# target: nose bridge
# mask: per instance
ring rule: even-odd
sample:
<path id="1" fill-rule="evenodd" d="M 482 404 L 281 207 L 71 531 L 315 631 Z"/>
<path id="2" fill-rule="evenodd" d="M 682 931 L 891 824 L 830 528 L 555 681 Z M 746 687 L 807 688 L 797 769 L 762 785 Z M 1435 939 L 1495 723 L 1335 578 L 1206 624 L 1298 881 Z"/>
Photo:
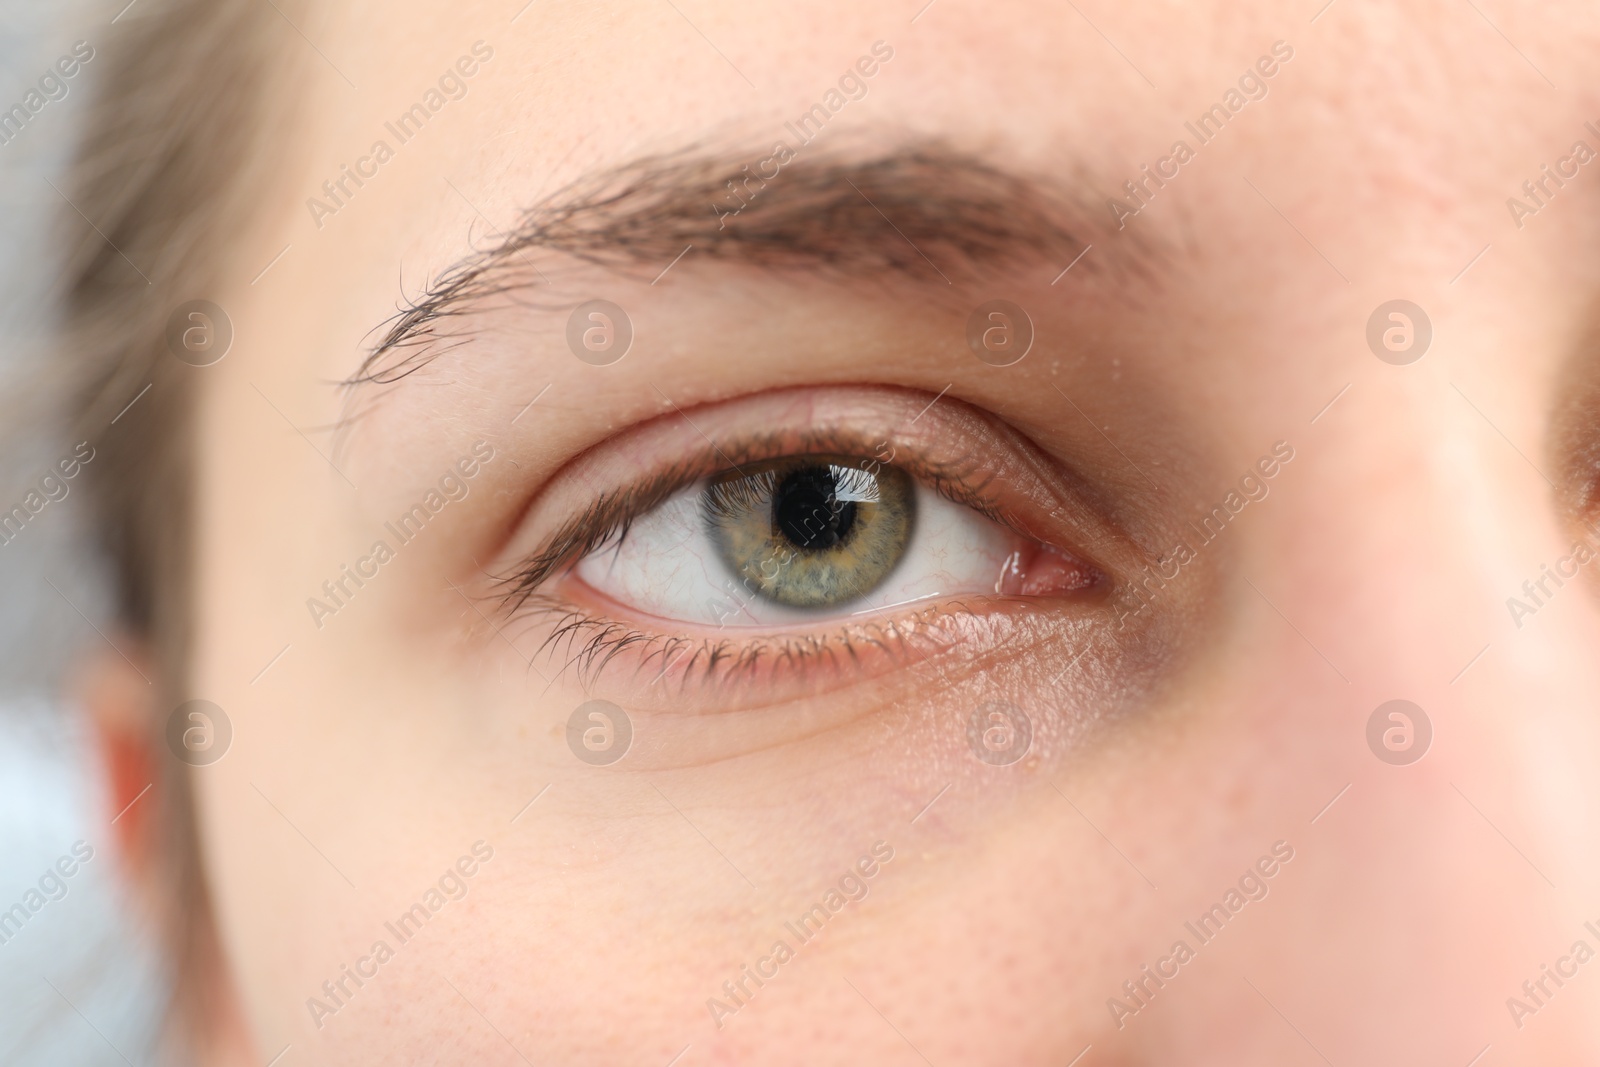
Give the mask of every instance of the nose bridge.
<path id="1" fill-rule="evenodd" d="M 1591 645 L 1599 637 L 1590 548 L 1558 511 L 1551 468 L 1540 447 L 1544 417 L 1535 400 L 1512 391 L 1476 398 L 1438 369 L 1429 377 L 1399 385 L 1378 375 L 1355 384 L 1346 399 L 1297 443 L 1296 479 L 1275 487 L 1278 497 L 1240 555 L 1240 569 L 1276 618 L 1346 684 L 1362 690 L 1450 694 L 1449 699 L 1502 699 L 1492 694 L 1492 677 L 1523 697 L 1596 682 Z"/>
<path id="2" fill-rule="evenodd" d="M 1407 1000 L 1416 1019 L 1419 1051 L 1446 1026 L 1515 1034 L 1504 1001 L 1600 922 L 1600 870 L 1592 843 L 1600 826 L 1600 783 L 1592 771 L 1600 746 L 1600 616 L 1593 583 L 1600 561 L 1579 566 L 1537 443 L 1548 415 L 1512 391 L 1484 399 L 1456 387 L 1441 369 L 1431 378 L 1363 380 L 1297 442 L 1291 479 L 1278 478 L 1236 552 L 1237 575 L 1226 578 L 1253 652 L 1230 660 L 1242 681 L 1237 722 L 1302 757 L 1274 815 L 1305 859 L 1278 906 L 1290 939 L 1315 930 L 1344 929 L 1352 951 L 1341 981 L 1364 1011 Z M 1540 1041 L 1571 1050 L 1595 1041 L 1566 993 L 1559 1012 L 1542 1015 Z M 1349 1022 L 1331 1013 L 1307 1025 L 1333 1033 Z M 1394 699 L 1411 702 L 1397 719 L 1379 714 Z M 1386 966 L 1399 952 L 1415 959 L 1410 971 Z"/>
<path id="3" fill-rule="evenodd" d="M 1600 656 L 1600 616 L 1593 533 L 1561 510 L 1557 462 L 1539 446 L 1548 415 L 1532 398 L 1508 394 L 1500 412 L 1493 396 L 1468 397 L 1452 382 L 1458 404 L 1453 417 L 1432 420 L 1425 446 L 1431 485 L 1425 506 L 1435 517 L 1429 528 L 1439 547 L 1423 555 L 1428 567 L 1418 595 L 1436 590 L 1440 599 L 1434 610 L 1417 615 L 1437 619 L 1447 643 L 1422 663 L 1436 663 L 1450 650 L 1471 654 L 1442 684 L 1431 678 L 1440 761 L 1435 771 L 1493 834 L 1482 843 L 1512 848 L 1502 856 L 1517 866 L 1537 870 L 1551 918 L 1564 927 L 1577 917 L 1596 918 L 1580 885 L 1594 885 L 1594 838 L 1600 791 L 1591 767 L 1600 747 Z M 1399 657 L 1385 665 L 1394 677 L 1411 678 Z M 1430 679 L 1415 677 L 1412 684 L 1428 688 Z M 1391 633 L 1395 648 L 1409 647 Z"/>
<path id="4" fill-rule="evenodd" d="M 1279 478 L 1238 550 L 1230 595 L 1256 653 L 1230 659 L 1248 680 L 1236 693 L 1255 710 L 1250 721 L 1299 743 L 1314 735 L 1334 788 L 1361 775 L 1413 793 L 1423 806 L 1471 817 L 1494 839 L 1514 839 L 1557 882 L 1556 864 L 1586 879 L 1600 871 L 1591 842 L 1600 827 L 1600 780 L 1591 772 L 1600 746 L 1600 558 L 1589 546 L 1600 541 L 1560 513 L 1553 481 L 1559 476 L 1538 445 L 1549 417 L 1532 389 L 1477 397 L 1441 369 L 1399 384 L 1377 375 L 1365 379 L 1297 445 L 1290 478 Z M 1398 718 L 1379 710 L 1390 701 L 1407 701 Z"/>

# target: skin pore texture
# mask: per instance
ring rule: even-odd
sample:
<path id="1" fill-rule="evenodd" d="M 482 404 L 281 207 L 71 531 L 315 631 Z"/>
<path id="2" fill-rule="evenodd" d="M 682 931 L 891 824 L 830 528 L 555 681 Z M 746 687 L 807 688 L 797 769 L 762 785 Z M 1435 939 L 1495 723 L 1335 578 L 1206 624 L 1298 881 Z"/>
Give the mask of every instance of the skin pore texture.
<path id="1" fill-rule="evenodd" d="M 199 379 L 194 643 L 182 695 L 224 707 L 235 731 L 228 756 L 191 774 L 233 1013 L 209 1024 L 213 1064 L 311 1064 L 1468 1064 L 1582 1064 L 1600 1057 L 1600 966 L 1528 1000 L 1522 983 L 1600 923 L 1599 616 L 1588 572 L 1517 621 L 1505 601 L 1571 546 L 1587 514 L 1599 415 L 1592 406 L 1600 201 L 1587 171 L 1518 226 L 1505 202 L 1600 119 L 1593 67 L 1600 17 L 1581 5 L 1315 4 L 809 5 L 465 3 L 335 3 L 311 12 L 281 162 L 211 294 L 235 325 L 233 350 Z M 803 439 L 811 452 L 894 461 L 1025 546 L 1035 580 L 750 627 L 647 615 L 574 577 L 569 553 L 526 598 L 508 596 L 524 566 L 599 502 L 671 469 L 692 479 L 787 455 Z M 374 354 L 400 302 L 519 228 L 540 203 L 547 223 L 432 325 L 432 344 Z M 996 298 L 1027 308 L 1036 336 L 1025 359 L 1003 368 L 975 358 L 964 332 L 974 308 Z M 623 306 L 635 333 L 625 358 L 600 367 L 568 350 L 567 313 L 591 298 Z M 1432 748 L 1407 767 L 1376 760 L 1365 737 L 1373 708 L 1401 697 L 1427 710 Z M 1427 309 L 1432 348 L 1404 367 L 1375 359 L 1364 334 L 1374 307 L 1400 298 Z M 567 721 L 591 698 L 628 711 L 633 747 L 608 767 L 574 758 Z M 999 701 L 1029 717 L 1029 752 L 1006 766 L 974 758 L 973 711 Z M 403 145 L 386 128 L 468 54 L 477 72 Z M 809 146 L 788 129 L 864 58 L 876 67 Z M 1182 139 L 1196 150 L 1134 215 L 1105 206 Z M 1264 90 L 1203 142 L 1185 128 L 1273 55 Z M 395 552 L 326 615 L 306 606 L 381 537 Z M 466 488 L 402 546 L 384 530 L 454 471 Z M 329 213 L 306 205 L 381 138 L 395 150 Z M 1253 870 L 1267 890 L 1203 942 L 1186 928 L 1238 885 Z M 809 939 L 788 928 L 845 879 L 844 902 Z M 780 139 L 795 152 L 766 186 L 725 184 L 768 164 Z M 1228 495 L 1250 497 L 1215 538 L 1197 528 Z M 388 927 L 420 901 L 430 916 L 403 941 Z"/>

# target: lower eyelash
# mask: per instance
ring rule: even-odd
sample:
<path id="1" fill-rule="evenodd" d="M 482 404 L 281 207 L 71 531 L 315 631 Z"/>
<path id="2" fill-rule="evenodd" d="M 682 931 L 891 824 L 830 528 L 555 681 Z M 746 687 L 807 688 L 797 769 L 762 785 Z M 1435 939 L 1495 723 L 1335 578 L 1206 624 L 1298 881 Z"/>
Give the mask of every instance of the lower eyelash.
<path id="1" fill-rule="evenodd" d="M 919 657 L 914 642 L 926 641 L 940 649 L 948 643 L 940 640 L 941 622 L 972 611 L 959 599 L 884 622 L 858 622 L 826 634 L 731 638 L 655 634 L 590 613 L 550 594 L 533 594 L 523 605 L 528 621 L 548 620 L 549 629 L 533 656 L 560 655 L 566 659 L 553 680 L 572 670 L 583 687 L 592 686 L 622 654 L 637 655 L 633 676 L 650 678 L 652 685 L 673 676 L 681 689 L 692 682 L 723 686 L 756 679 L 758 671 L 769 669 L 811 674 L 820 666 L 858 666 L 862 655 L 874 648 L 909 663 Z"/>

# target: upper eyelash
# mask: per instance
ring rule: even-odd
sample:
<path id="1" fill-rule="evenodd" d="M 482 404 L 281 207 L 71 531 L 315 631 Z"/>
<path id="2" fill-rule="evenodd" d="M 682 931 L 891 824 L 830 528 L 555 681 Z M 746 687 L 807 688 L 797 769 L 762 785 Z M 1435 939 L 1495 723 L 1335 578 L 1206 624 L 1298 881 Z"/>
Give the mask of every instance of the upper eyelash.
<path id="1" fill-rule="evenodd" d="M 885 439 L 874 441 L 850 432 L 807 432 L 797 435 L 761 435 L 747 439 L 732 450 L 715 446 L 693 459 L 666 468 L 625 489 L 601 493 L 584 512 L 567 521 L 508 575 L 497 579 L 507 609 L 514 612 L 523 607 L 556 571 L 626 537 L 630 524 L 691 484 L 727 469 L 737 470 L 744 464 L 816 453 L 846 455 L 856 452 L 872 453 Z M 969 455 L 938 463 L 921 456 L 898 464 L 940 494 L 1024 535 L 1033 536 L 1008 519 L 988 489 L 989 479 L 971 480 L 977 465 Z"/>
<path id="2" fill-rule="evenodd" d="M 496 579 L 503 590 L 501 597 L 509 609 L 515 611 L 537 592 L 553 572 L 615 541 L 620 543 L 634 520 L 647 513 L 699 476 L 689 474 L 692 465 L 682 464 L 652 476 L 644 482 L 623 490 L 603 493 L 581 514 L 566 522 L 537 550 L 522 561 L 513 573 Z"/>

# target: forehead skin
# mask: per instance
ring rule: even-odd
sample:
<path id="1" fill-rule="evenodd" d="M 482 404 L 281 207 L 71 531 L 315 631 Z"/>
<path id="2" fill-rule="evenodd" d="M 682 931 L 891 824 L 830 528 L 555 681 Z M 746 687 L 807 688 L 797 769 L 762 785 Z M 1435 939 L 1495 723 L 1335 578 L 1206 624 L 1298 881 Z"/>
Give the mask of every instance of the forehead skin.
<path id="1" fill-rule="evenodd" d="M 258 229 L 230 237 L 236 274 L 219 291 L 238 338 L 203 395 L 198 639 L 190 687 L 234 717 L 237 748 L 197 781 L 208 870 L 260 1063 L 289 1043 L 298 1062 L 661 1063 L 735 1063 L 1065 1063 L 1092 1045 L 1086 1064 L 1461 1062 L 1492 1042 L 1498 1063 L 1581 1062 L 1596 1051 L 1600 977 L 1570 984 L 1521 1031 L 1503 1002 L 1595 919 L 1595 617 L 1586 592 L 1570 594 L 1525 631 L 1508 624 L 1503 599 L 1571 543 L 1544 479 L 1559 387 L 1582 363 L 1596 281 L 1597 193 L 1588 168 L 1519 229 L 1504 202 L 1600 120 L 1591 68 L 1600 22 L 1580 5 L 1162 5 L 913 5 L 562 4 L 324 5 L 299 26 L 309 40 L 278 183 L 261 191 Z M 688 772 L 578 775 L 558 738 L 583 689 L 542 683 L 449 586 L 509 536 L 524 503 L 570 458 L 640 419 L 779 386 L 867 382 L 948 394 L 993 411 L 1116 487 L 1134 464 L 1158 489 L 1123 518 L 1202 513 L 1279 439 L 1298 455 L 1253 519 L 1205 561 L 1182 666 L 1083 753 L 1057 753 L 1024 776 L 982 778 L 895 732 L 917 707 Z M 637 350 L 602 375 L 564 351 L 564 315 L 502 308 L 473 325 L 473 339 L 376 401 L 341 438 L 322 431 L 350 412 L 340 389 L 396 303 L 546 195 L 589 172 L 702 146 L 754 162 L 879 39 L 895 52 L 825 134 L 843 146 L 939 143 L 1103 201 L 1156 160 L 1279 39 L 1294 49 L 1267 86 L 1120 232 L 1106 212 L 1080 270 L 1028 263 L 950 285 L 747 270 L 686 255 L 655 285 L 622 279 L 535 251 L 561 309 L 591 294 L 622 301 L 641 328 Z M 308 626 L 304 600 L 481 437 L 502 452 L 438 538 L 414 548 L 322 630 Z M 720 1031 L 704 1005 L 877 839 L 896 848 L 869 895 Z M 1122 1030 L 1104 1006 L 1279 839 L 1296 849 L 1270 893 Z M 319 1030 L 305 1004 L 478 838 L 496 850 L 471 887 Z M 480 39 L 494 58 L 320 228 L 305 205 Z M 970 359 L 959 331 L 978 299 L 1016 293 L 1037 312 L 1042 350 L 1005 376 Z M 1361 734 L 1372 707 L 1397 696 L 1428 707 L 1437 733 L 1429 758 L 1399 770 L 1372 761 Z M 1396 297 L 1422 304 L 1435 327 L 1428 358 L 1403 369 L 1374 360 L 1363 338 L 1371 309 Z M 1156 249 L 1161 265 L 1146 275 L 1091 268 L 1127 240 Z"/>

